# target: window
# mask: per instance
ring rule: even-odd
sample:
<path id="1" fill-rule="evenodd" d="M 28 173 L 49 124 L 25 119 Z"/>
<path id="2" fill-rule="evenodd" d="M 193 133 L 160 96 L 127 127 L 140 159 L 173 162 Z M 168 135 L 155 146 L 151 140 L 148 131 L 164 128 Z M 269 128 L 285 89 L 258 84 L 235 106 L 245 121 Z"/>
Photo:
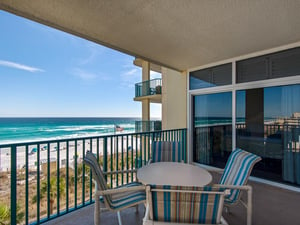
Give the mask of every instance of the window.
<path id="1" fill-rule="evenodd" d="M 232 68 L 231 63 L 227 64 L 226 64 L 201 70 L 195 71 L 190 73 L 190 90 L 212 87 L 231 84 L 232 82 Z"/>
<path id="2" fill-rule="evenodd" d="M 237 79 L 237 83 L 241 83 L 246 82 L 263 80 L 291 76 L 300 75 L 300 48 L 292 49 L 262 56 L 244 60 L 236 62 Z"/>
<path id="3" fill-rule="evenodd" d="M 251 152 L 262 157 L 261 161 L 254 167 L 252 175 L 274 181 L 291 184 L 300 187 L 300 80 L 291 79 L 292 76 L 300 76 L 300 47 L 291 49 L 248 59 L 236 61 L 236 83 L 231 86 L 232 63 L 196 71 L 190 72 L 190 90 L 199 90 L 190 92 L 193 96 L 191 110 L 192 114 L 193 144 L 193 161 L 217 167 L 224 168 L 233 146 L 232 139 L 235 143 L 235 147 Z M 225 87 L 208 89 L 216 86 L 229 85 Z M 271 83 L 267 80 L 280 78 Z M 253 81 L 263 81 L 258 83 L 247 83 Z M 231 106 L 235 95 L 235 105 Z M 232 126 L 234 120 L 236 126 Z M 231 133 L 235 133 L 234 138 Z M 235 112 L 231 113 L 233 108 Z"/>

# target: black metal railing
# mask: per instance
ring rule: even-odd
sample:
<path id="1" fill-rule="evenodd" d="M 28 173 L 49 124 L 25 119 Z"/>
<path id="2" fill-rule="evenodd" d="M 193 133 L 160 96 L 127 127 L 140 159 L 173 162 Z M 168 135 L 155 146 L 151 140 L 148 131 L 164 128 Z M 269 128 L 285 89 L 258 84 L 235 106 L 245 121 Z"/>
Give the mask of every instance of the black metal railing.
<path id="1" fill-rule="evenodd" d="M 83 163 L 83 159 L 86 151 L 91 151 L 96 155 L 102 167 L 107 179 L 107 184 L 111 187 L 116 187 L 135 180 L 135 176 L 136 169 L 146 164 L 151 156 L 151 145 L 154 140 L 180 141 L 183 157 L 186 162 L 186 129 L 179 129 L 175 130 L 167 130 L 156 132 L 146 132 L 121 134 L 79 138 L 8 144 L 0 145 L 1 156 L 0 161 L 0 175 L 1 179 L 0 188 L 0 211 L 9 213 L 0 219 L 0 224 L 39 224 L 90 204 L 94 201 L 92 196 L 94 189 L 92 181 L 91 171 Z"/>
<path id="2" fill-rule="evenodd" d="M 152 120 L 148 121 L 135 121 L 135 132 L 152 131 L 160 131 L 162 128 L 162 124 L 160 120 Z"/>
<path id="3" fill-rule="evenodd" d="M 162 84 L 162 79 L 158 78 L 156 79 L 145 81 L 135 84 L 135 97 L 139 97 L 153 95 L 161 94 Z"/>

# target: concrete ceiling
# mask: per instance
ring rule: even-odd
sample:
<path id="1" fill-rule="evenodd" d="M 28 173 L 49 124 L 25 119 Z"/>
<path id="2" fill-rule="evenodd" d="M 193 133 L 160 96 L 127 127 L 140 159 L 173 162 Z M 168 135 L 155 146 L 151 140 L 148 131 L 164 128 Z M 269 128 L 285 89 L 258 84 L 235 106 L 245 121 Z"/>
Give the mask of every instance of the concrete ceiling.
<path id="1" fill-rule="evenodd" d="M 7 11 L 79 36 L 139 58 L 145 59 L 154 63 L 181 71 L 225 59 L 300 41 L 300 0 L 9 0 L 0 0 L 0 8 Z"/>

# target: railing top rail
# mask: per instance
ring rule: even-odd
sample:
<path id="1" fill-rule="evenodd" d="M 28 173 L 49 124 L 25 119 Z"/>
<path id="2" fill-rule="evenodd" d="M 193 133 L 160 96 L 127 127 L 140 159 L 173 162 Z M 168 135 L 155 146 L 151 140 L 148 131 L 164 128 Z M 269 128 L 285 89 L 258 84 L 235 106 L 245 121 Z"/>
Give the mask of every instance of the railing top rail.
<path id="1" fill-rule="evenodd" d="M 163 80 L 160 78 L 156 78 L 154 79 L 148 80 L 136 83 L 135 85 L 140 85 L 144 83 L 150 82 L 159 81 L 161 82 Z"/>

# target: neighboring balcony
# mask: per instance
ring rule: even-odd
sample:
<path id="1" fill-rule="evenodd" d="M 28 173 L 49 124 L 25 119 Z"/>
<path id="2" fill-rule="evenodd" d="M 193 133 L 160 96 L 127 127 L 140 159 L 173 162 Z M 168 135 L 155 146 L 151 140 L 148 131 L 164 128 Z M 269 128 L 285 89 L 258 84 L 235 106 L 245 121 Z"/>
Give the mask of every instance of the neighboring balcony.
<path id="1" fill-rule="evenodd" d="M 151 103 L 161 103 L 162 84 L 162 79 L 158 78 L 156 79 L 145 81 L 135 84 L 135 96 L 134 100 L 137 101 L 141 101 L 147 99 L 149 99 Z"/>
<path id="2" fill-rule="evenodd" d="M 160 120 L 150 120 L 148 121 L 135 121 L 135 132 L 145 132 L 156 131 L 160 131 L 162 127 L 162 124 Z"/>

